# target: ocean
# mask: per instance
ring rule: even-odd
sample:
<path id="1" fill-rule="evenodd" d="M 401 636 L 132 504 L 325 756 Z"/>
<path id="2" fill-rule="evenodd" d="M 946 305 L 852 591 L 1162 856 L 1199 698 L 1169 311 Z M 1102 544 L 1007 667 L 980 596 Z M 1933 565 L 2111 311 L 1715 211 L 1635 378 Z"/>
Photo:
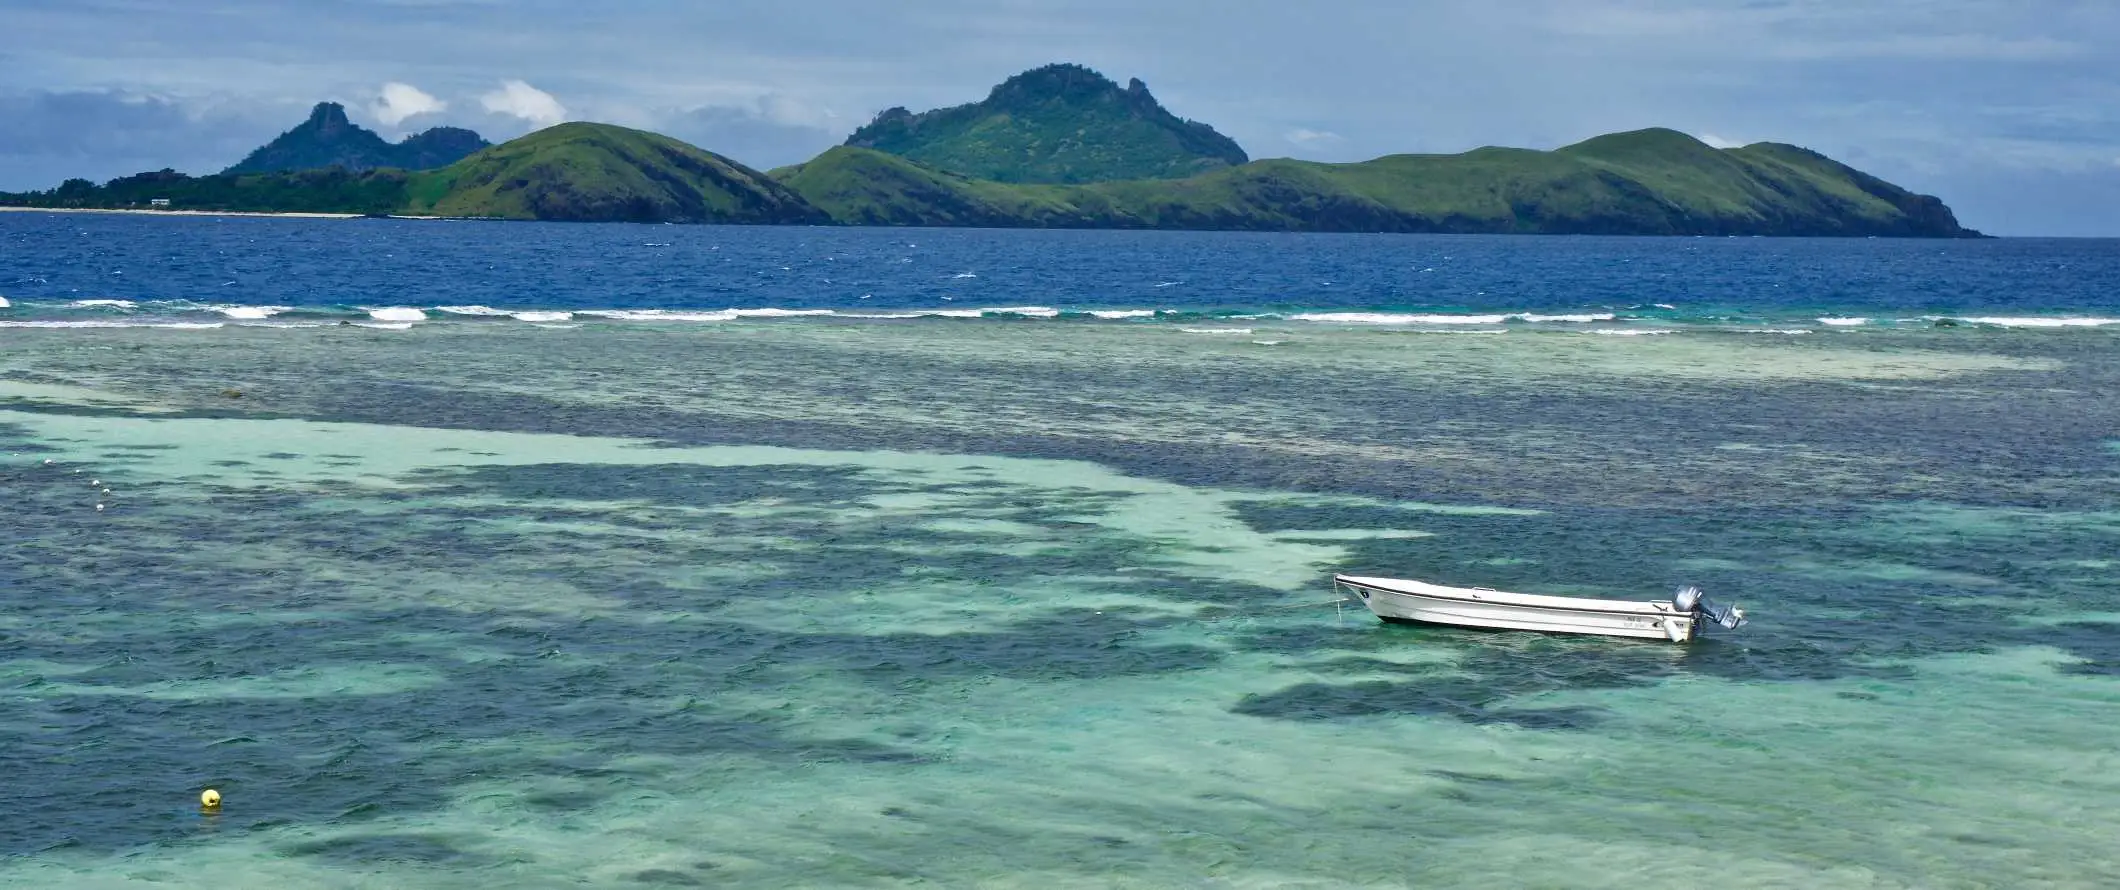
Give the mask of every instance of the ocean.
<path id="1" fill-rule="evenodd" d="M 0 887 L 1071 887 L 2106 887 L 2120 862 L 2120 316 L 2120 241 L 1519 237 L 716 227 L 0 213 L 0 768 L 15 811 L 0 827 Z M 1330 588 L 1334 571 L 1576 596 L 1657 599 L 1688 583 L 1747 610 L 1750 625 L 1685 644 L 1383 624 Z"/>

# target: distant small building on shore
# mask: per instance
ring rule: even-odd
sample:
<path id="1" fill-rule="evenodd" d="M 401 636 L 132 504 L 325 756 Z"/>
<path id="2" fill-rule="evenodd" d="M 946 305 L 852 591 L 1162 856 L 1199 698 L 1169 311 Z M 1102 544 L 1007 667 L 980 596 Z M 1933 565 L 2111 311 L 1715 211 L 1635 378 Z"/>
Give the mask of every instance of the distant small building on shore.
<path id="1" fill-rule="evenodd" d="M 169 207 L 171 203 L 170 199 L 166 198 L 154 198 L 150 200 L 151 207 Z"/>

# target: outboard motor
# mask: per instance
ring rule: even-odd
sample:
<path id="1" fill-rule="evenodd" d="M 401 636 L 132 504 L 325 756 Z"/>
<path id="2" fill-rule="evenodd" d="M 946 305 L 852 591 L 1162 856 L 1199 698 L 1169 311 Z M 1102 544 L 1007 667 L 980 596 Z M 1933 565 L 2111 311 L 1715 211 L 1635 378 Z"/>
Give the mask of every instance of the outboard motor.
<path id="1" fill-rule="evenodd" d="M 1746 620 L 1743 610 L 1735 607 L 1711 602 L 1698 587 L 1689 585 L 1680 589 L 1674 596 L 1673 605 L 1677 611 L 1695 613 L 1698 619 L 1711 621 L 1728 630 L 1733 630 L 1745 624 Z"/>

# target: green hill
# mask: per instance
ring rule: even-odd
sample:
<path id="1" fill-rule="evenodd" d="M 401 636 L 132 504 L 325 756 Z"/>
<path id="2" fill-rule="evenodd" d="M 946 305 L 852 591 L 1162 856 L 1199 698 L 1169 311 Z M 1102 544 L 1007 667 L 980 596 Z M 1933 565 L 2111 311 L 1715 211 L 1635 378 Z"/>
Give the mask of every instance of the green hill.
<path id="1" fill-rule="evenodd" d="M 1130 179 L 1179 178 L 1247 162 L 1247 155 L 1236 143 L 1205 124 L 1180 119 L 1163 108 L 1137 78 L 1123 89 L 1097 72 L 1079 65 L 1055 64 L 1018 74 L 995 87 L 984 101 L 915 114 L 902 107 L 889 109 L 851 135 L 845 144 L 903 156 L 936 169 L 982 179 L 1020 183 L 1080 183 Z"/>
<path id="2" fill-rule="evenodd" d="M 705 222 L 728 223 L 823 223 L 831 220 L 774 179 L 731 160 L 662 135 L 604 124 L 567 122 L 485 150 L 445 168 L 414 176 L 402 211 L 406 213 L 567 221 Z"/>
<path id="3" fill-rule="evenodd" d="M 832 219 L 765 174 L 668 137 L 605 124 L 572 123 L 555 126 L 479 152 L 441 169 L 410 173 L 395 168 L 352 172 L 344 168 L 193 177 L 167 170 L 118 179 L 101 186 L 74 179 L 51 191 L 0 196 L 0 205 L 65 208 L 145 208 L 158 199 L 168 199 L 170 208 L 190 210 L 430 215 L 534 220 L 729 223 L 829 223 Z"/>
<path id="4" fill-rule="evenodd" d="M 903 158 L 874 150 L 841 146 L 830 149 L 812 161 L 772 171 L 771 175 L 843 225 L 912 225 L 996 227 L 1064 225 L 1073 208 L 1064 198 L 1073 192 L 1065 187 L 1013 185 L 974 179 L 921 166 Z"/>
<path id="5" fill-rule="evenodd" d="M 841 223 L 865 225 L 950 225 L 1496 233 L 1695 234 L 1969 236 L 1937 198 L 1916 195 L 1805 149 L 1768 143 L 1720 151 L 1674 130 L 1646 130 L 1605 136 L 1553 151 L 1488 147 L 1456 155 L 1396 155 L 1350 164 L 1263 160 L 1179 180 L 1143 180 L 1075 185 L 1017 185 L 974 180 L 857 148 L 839 147 L 808 163 L 776 171 L 775 176 Z"/>
<path id="6" fill-rule="evenodd" d="M 341 167 L 354 172 L 382 168 L 422 170 L 446 166 L 490 145 L 474 131 L 452 127 L 438 127 L 408 137 L 398 144 L 389 143 L 375 133 L 350 122 L 342 105 L 328 102 L 316 104 L 307 120 L 262 146 L 224 172 L 231 174 L 259 173 Z"/>
<path id="7" fill-rule="evenodd" d="M 1454 155 L 1393 155 L 1359 163 L 1331 164 L 1279 159 L 1245 163 L 1186 178 L 1063 184 L 1004 183 L 947 172 L 881 151 L 840 145 L 810 161 L 765 174 L 665 136 L 603 124 L 573 123 L 548 128 L 429 172 L 324 170 L 192 177 L 166 170 L 113 180 L 102 186 L 76 179 L 50 191 L 0 196 L 0 204 L 40 207 L 140 208 L 165 197 L 173 209 L 335 212 L 575 221 L 1485 233 L 1971 237 L 1939 199 L 1907 191 L 1807 149 L 1772 143 L 1718 150 L 1676 131 L 1655 129 L 1607 135 L 1552 151 L 1488 147 Z"/>
<path id="8" fill-rule="evenodd" d="M 74 178 L 51 190 L 18 194 L 0 194 L 0 206 L 76 209 L 146 209 L 158 200 L 168 200 L 170 209 L 215 211 L 380 214 L 392 213 L 403 204 L 410 174 L 397 168 L 353 172 L 337 166 L 322 169 L 251 174 L 219 174 L 195 177 L 167 169 L 114 179 L 102 185 Z"/>

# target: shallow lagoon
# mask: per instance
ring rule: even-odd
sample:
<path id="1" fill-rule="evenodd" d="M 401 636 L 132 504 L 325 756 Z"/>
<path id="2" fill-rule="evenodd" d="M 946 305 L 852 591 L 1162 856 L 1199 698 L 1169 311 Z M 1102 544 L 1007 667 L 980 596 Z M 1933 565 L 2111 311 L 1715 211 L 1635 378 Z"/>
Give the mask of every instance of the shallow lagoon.
<path id="1" fill-rule="evenodd" d="M 2120 412 L 2114 330 L 1867 329 L 1794 336 L 1707 330 L 1643 337 L 1541 329 L 1474 337 L 1254 319 L 1249 336 L 1193 334 L 1170 324 L 791 318 L 523 325 L 9 329 L 0 347 L 0 768 L 24 797 L 0 833 L 0 884 L 19 886 L 1380 886 L 2100 886 L 2119 868 L 2120 774 L 2110 728 L 2120 716 Z M 1332 602 L 1335 569 L 1599 596 L 1647 596 L 1694 582 L 1755 616 L 1743 633 L 1687 646 L 1385 625 Z M 228 800 L 212 817 L 192 803 L 205 786 Z"/>
<path id="2" fill-rule="evenodd" d="M 2092 884 L 2109 869 L 2115 601 L 2109 452 L 2077 439 L 2074 463 L 1995 472 L 1978 454 L 2061 452 L 2103 405 L 2091 400 L 2010 442 L 1965 441 L 1964 417 L 2041 418 L 2029 390 L 2097 390 L 2080 338 L 1725 343 L 1715 368 L 1681 338 L 1420 338 L 1367 331 L 1295 332 L 1271 347 L 1154 329 L 831 327 L 807 322 L 704 329 L 60 331 L 15 335 L 7 362 L 8 615 L 9 771 L 51 797 L 6 831 L 12 882 L 591 883 L 1408 883 L 1492 880 L 1580 884 L 1585 856 L 1617 884 L 1691 884 L 1713 877 L 1806 885 Z M 1742 636 L 1688 647 L 1390 627 L 1336 609 L 1322 580 L 1338 567 L 1617 596 L 1696 579 L 1760 616 Z M 189 798 L 207 784 L 229 796 L 220 816 L 192 813 Z M 1755 421 L 1799 398 L 1808 409 L 1780 424 Z"/>

